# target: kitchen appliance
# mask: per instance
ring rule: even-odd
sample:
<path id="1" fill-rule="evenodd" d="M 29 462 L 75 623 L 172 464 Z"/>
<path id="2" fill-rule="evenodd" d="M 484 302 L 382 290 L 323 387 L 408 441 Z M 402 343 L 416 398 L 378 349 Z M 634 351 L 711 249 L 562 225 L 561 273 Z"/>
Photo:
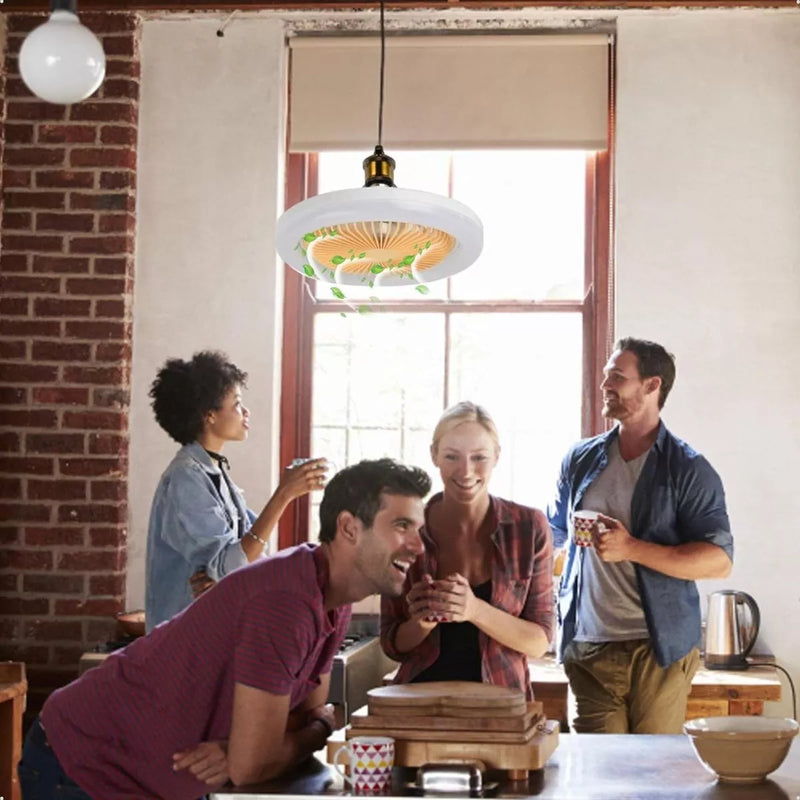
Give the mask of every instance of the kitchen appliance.
<path id="1" fill-rule="evenodd" d="M 707 669 L 743 670 L 749 667 L 746 657 L 755 643 L 760 625 L 760 614 L 758 606 L 754 599 L 747 593 L 735 590 L 722 590 L 709 594 L 705 636 L 705 652 L 704 661 Z"/>
<path id="2" fill-rule="evenodd" d="M 397 665 L 383 653 L 378 637 L 379 623 L 377 615 L 358 615 L 354 614 L 347 633 L 338 653 L 334 657 L 331 670 L 328 702 L 341 707 L 344 724 L 348 722 L 353 711 L 366 704 L 368 690 L 380 686 L 385 675 L 395 669 Z"/>

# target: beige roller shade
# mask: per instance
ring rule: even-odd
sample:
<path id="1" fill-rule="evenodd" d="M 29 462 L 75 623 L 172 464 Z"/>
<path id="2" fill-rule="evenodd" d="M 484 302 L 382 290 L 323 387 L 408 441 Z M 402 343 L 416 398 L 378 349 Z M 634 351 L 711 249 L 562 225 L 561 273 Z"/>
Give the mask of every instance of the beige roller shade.
<path id="1" fill-rule="evenodd" d="M 595 150 L 607 148 L 609 37 L 605 35 L 511 34 L 509 35 L 387 36 L 383 143 L 386 148 L 447 149 L 512 148 L 574 148 Z M 290 150 L 295 151 L 370 149 L 376 144 L 381 40 L 377 37 L 298 37 L 290 41 Z"/>

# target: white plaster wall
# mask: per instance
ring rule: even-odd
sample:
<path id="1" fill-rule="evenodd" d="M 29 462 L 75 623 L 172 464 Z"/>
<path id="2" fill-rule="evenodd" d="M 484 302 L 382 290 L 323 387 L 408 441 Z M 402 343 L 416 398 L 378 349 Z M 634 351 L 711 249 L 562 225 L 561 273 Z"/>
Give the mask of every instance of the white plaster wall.
<path id="1" fill-rule="evenodd" d="M 226 448 L 236 479 L 253 507 L 260 509 L 275 487 L 279 360 L 282 291 L 282 275 L 273 246 L 275 220 L 283 204 L 283 167 L 285 59 L 283 24 L 266 18 L 239 21 L 226 29 L 224 38 L 217 37 L 218 19 L 146 20 L 142 35 L 142 75 L 139 140 L 137 250 L 135 279 L 131 421 L 128 606 L 141 607 L 144 594 L 144 557 L 149 506 L 157 480 L 178 447 L 155 423 L 146 393 L 158 369 L 168 357 L 189 358 L 197 349 L 221 349 L 250 374 L 245 400 L 253 415 L 249 441 Z"/>
<path id="2" fill-rule="evenodd" d="M 724 480 L 735 539 L 735 567 L 723 586 L 748 591 L 758 600 L 763 616 L 761 640 L 791 672 L 800 687 L 800 588 L 800 541 L 791 523 L 800 469 L 800 356 L 800 148 L 800 13 L 734 12 L 647 13 L 618 19 L 617 247 L 617 332 L 663 341 L 677 356 L 678 378 L 663 415 L 672 430 L 708 456 Z M 789 714 L 788 691 L 777 713 Z M 704 593 L 721 585 L 701 585 Z"/>

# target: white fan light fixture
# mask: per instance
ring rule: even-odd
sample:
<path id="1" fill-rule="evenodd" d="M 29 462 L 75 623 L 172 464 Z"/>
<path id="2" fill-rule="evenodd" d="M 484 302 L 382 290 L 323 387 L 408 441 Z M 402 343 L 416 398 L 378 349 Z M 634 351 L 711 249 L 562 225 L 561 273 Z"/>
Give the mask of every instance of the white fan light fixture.
<path id="1" fill-rule="evenodd" d="M 483 248 L 483 229 L 480 219 L 469 207 L 453 199 L 428 192 L 397 188 L 394 183 L 395 160 L 384 153 L 381 143 L 382 131 L 385 49 L 384 0 L 380 2 L 381 55 L 378 141 L 373 154 L 364 160 L 365 183 L 363 188 L 333 191 L 304 200 L 286 211 L 278 220 L 276 232 L 276 249 L 286 264 L 305 276 L 341 285 L 388 286 L 436 281 L 462 271 L 475 262 Z"/>
<path id="2" fill-rule="evenodd" d="M 105 55 L 99 39 L 87 28 L 81 24 L 76 13 L 78 0 L 51 0 L 51 14 L 48 21 L 31 31 L 22 43 L 19 55 L 19 68 L 22 79 L 33 94 L 46 101 L 57 104 L 71 104 L 81 101 L 95 92 L 102 82 L 105 74 Z"/>

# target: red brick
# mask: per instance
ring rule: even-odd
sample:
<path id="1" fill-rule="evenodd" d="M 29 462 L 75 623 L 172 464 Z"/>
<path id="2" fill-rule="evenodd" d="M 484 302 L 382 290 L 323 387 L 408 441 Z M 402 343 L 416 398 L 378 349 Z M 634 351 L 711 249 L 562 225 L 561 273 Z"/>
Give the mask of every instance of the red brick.
<path id="1" fill-rule="evenodd" d="M 120 459 L 105 459 L 101 458 L 91 459 L 70 458 L 68 459 L 61 459 L 59 465 L 61 474 L 72 476 L 94 477 L 101 476 L 107 477 L 111 476 L 124 477 L 124 462 Z"/>
<path id="2" fill-rule="evenodd" d="M 29 479 L 27 483 L 27 493 L 29 499 L 40 500 L 55 500 L 66 501 L 87 500 L 86 481 L 68 481 L 60 479 L 52 481 L 42 481 Z"/>
<path id="3" fill-rule="evenodd" d="M 109 58 L 106 62 L 106 78 L 117 77 L 122 77 L 139 78 L 141 73 L 140 64 L 138 61 L 118 58 Z"/>
<path id="4" fill-rule="evenodd" d="M 94 270 L 95 274 L 116 275 L 126 275 L 130 272 L 131 261 L 129 257 L 123 257 L 119 258 L 99 258 L 95 259 Z"/>
<path id="5" fill-rule="evenodd" d="M 69 156 L 69 164 L 73 167 L 110 167 L 135 169 L 137 160 L 136 152 L 129 148 L 104 147 L 100 148 L 72 149 Z"/>
<path id="6" fill-rule="evenodd" d="M 81 14 L 81 22 L 100 37 L 105 45 L 108 34 L 118 34 L 127 33 L 132 34 L 138 29 L 138 16 L 134 13 L 93 12 L 84 10 Z"/>
<path id="7" fill-rule="evenodd" d="M 40 549 L 34 550 L 18 550 L 6 549 L 0 552 L 0 568 L 10 568 L 26 570 L 33 569 L 52 569 L 53 562 L 52 553 L 48 551 Z"/>
<path id="8" fill-rule="evenodd" d="M 42 409 L 36 410 L 24 409 L 26 410 L 6 409 L 0 408 L 0 425 L 5 425 L 11 427 L 27 427 L 50 428 L 56 427 L 57 421 L 57 415 L 55 411 Z"/>
<path id="9" fill-rule="evenodd" d="M 34 299 L 34 314 L 38 317 L 88 317 L 91 305 L 90 300 L 53 298 L 43 298 L 39 297 Z"/>
<path id="10" fill-rule="evenodd" d="M 9 34 L 26 34 L 43 23 L 46 17 L 42 14 L 9 14 L 7 20 L 7 28 Z"/>
<path id="11" fill-rule="evenodd" d="M 6 78 L 6 96 L 11 97 L 16 96 L 21 98 L 30 97 L 31 95 L 30 91 L 25 84 L 21 77 L 13 76 L 10 71 Z M 7 62 L 8 63 L 13 61 L 10 57 Z"/>
<path id="12" fill-rule="evenodd" d="M 61 505 L 58 509 L 58 522 L 67 522 L 108 523 L 125 523 L 127 512 L 127 507 L 124 503 L 108 504 L 95 504 L 88 505 Z"/>
<path id="13" fill-rule="evenodd" d="M 127 330 L 129 326 L 122 322 L 102 321 L 68 321 L 66 324 L 66 334 L 69 338 L 101 340 L 106 339 L 126 340 L 128 336 Z"/>
<path id="14" fill-rule="evenodd" d="M 53 367 L 33 364 L 20 364 L 12 362 L 0 365 L 4 381 L 11 383 L 27 383 L 50 382 L 54 381 L 57 377 L 57 368 Z"/>
<path id="15" fill-rule="evenodd" d="M 133 253 L 133 236 L 105 235 L 103 236 L 76 236 L 71 238 L 68 247 L 70 253 L 104 254 Z"/>
<path id="16" fill-rule="evenodd" d="M 62 546 L 83 546 L 85 542 L 84 527 L 25 527 L 25 543 L 29 546 L 45 547 Z"/>
<path id="17" fill-rule="evenodd" d="M 100 175 L 100 182 L 99 187 L 106 190 L 113 189 L 134 189 L 136 186 L 136 173 L 127 170 L 119 172 L 102 172 Z"/>
<path id="18" fill-rule="evenodd" d="M 64 121 L 67 107 L 36 100 L 32 98 L 8 101 L 7 110 L 7 120 L 59 121 Z"/>
<path id="19" fill-rule="evenodd" d="M 97 139 L 97 126 L 91 125 L 57 124 L 41 124 L 38 128 L 38 143 L 45 143 L 54 144 L 65 143 L 94 143 Z"/>
<path id="20" fill-rule="evenodd" d="M 88 620 L 87 629 L 86 641 L 92 643 L 98 643 L 119 638 L 119 633 L 118 626 L 115 620 L 111 619 L 103 620 L 92 620 Z"/>
<path id="21" fill-rule="evenodd" d="M 93 214 L 82 213 L 70 214 L 61 214 L 40 212 L 36 216 L 36 231 L 56 231 L 90 233 L 94 231 L 95 225 L 95 218 Z"/>
<path id="22" fill-rule="evenodd" d="M 39 665 L 48 663 L 50 649 L 45 646 L 28 646 L 15 643 L 9 646 L 7 656 L 8 660 L 24 662 L 26 665 L 39 664 Z"/>
<path id="23" fill-rule="evenodd" d="M 11 250 L 38 252 L 60 252 L 63 248 L 63 238 L 59 236 L 30 234 L 31 235 L 13 234 L 7 234 L 3 232 L 0 242 L 0 247 Z"/>
<path id="24" fill-rule="evenodd" d="M 124 300 L 97 300 L 95 303 L 93 317 L 99 318 L 125 319 L 126 315 L 126 305 Z"/>
<path id="25" fill-rule="evenodd" d="M 137 141 L 137 128 L 130 126 L 103 126 L 100 130 L 100 141 L 105 144 L 118 145 L 135 145 Z M 132 87 L 138 94 L 138 84 L 127 80 L 115 82 L 128 87 Z M 106 88 L 111 81 L 106 81 Z"/>
<path id="26" fill-rule="evenodd" d="M 28 433 L 25 438 L 26 452 L 31 453 L 64 454 L 83 453 L 85 438 L 83 434 L 69 433 L 71 434 L 56 433 L 38 434 Z"/>
<path id="27" fill-rule="evenodd" d="M 93 596 L 107 595 L 114 596 L 119 596 L 124 594 L 125 590 L 125 575 L 89 575 L 89 593 Z"/>
<path id="28" fill-rule="evenodd" d="M 76 646 L 53 646 L 53 654 L 51 663 L 55 665 L 64 665 L 73 667 L 80 662 L 82 656 L 86 649 L 85 646 L 80 645 Z"/>
<path id="29" fill-rule="evenodd" d="M 16 545 L 20 544 L 21 540 L 21 535 L 22 529 L 18 526 L 2 526 L 0 529 L 0 542 L 3 546 Z"/>
<path id="30" fill-rule="evenodd" d="M 0 300 L 0 313 L 9 316 L 18 316 L 27 317 L 29 312 L 29 298 L 25 297 L 2 297 Z"/>
<path id="31" fill-rule="evenodd" d="M 39 641 L 62 641 L 70 643 L 81 640 L 82 627 L 80 622 L 55 621 L 51 620 L 38 620 L 31 622 L 26 622 L 24 629 L 24 639 Z M 41 686 L 43 675 L 40 673 L 32 673 L 40 678 L 37 682 Z M 28 675 L 29 682 L 32 676 Z"/>
<path id="32" fill-rule="evenodd" d="M 70 343 L 59 341 L 34 341 L 32 347 L 32 360 L 36 362 L 51 361 L 66 361 L 70 362 L 89 361 L 91 354 L 91 345 L 86 343 Z"/>
<path id="33" fill-rule="evenodd" d="M 59 555 L 58 562 L 58 569 L 68 571 L 98 572 L 103 571 L 111 571 L 120 569 L 124 561 L 124 555 L 119 550 L 87 550 L 79 552 L 64 552 Z"/>
<path id="34" fill-rule="evenodd" d="M 38 273 L 69 273 L 74 274 L 89 273 L 90 261 L 88 257 L 66 256 L 50 256 L 38 255 L 33 257 L 33 272 Z"/>
<path id="35" fill-rule="evenodd" d="M 0 292 L 26 294 L 59 293 L 61 289 L 61 279 L 55 278 L 37 276 L 3 275 L 0 278 Z"/>
<path id="36" fill-rule="evenodd" d="M 123 78 L 107 78 L 103 83 L 101 90 L 103 99 L 110 100 L 128 99 L 134 102 L 138 101 L 140 92 L 139 81 Z"/>
<path id="37" fill-rule="evenodd" d="M 38 387 L 33 389 L 33 403 L 56 405 L 76 405 L 87 406 L 89 399 L 89 393 L 87 388 L 71 387 Z"/>
<path id="38" fill-rule="evenodd" d="M 79 575 L 46 574 L 27 574 L 23 576 L 23 591 L 29 593 L 52 594 L 78 594 L 83 592 L 84 586 L 84 577 Z"/>
<path id="39" fill-rule="evenodd" d="M 81 209 L 128 211 L 135 211 L 135 198 L 125 193 L 108 193 L 92 194 L 77 192 L 71 192 L 69 198 L 70 208 L 74 210 Z"/>
<path id="40" fill-rule="evenodd" d="M 128 492 L 127 484 L 121 481 L 92 481 L 90 484 L 90 498 L 94 501 L 114 501 L 119 500 L 123 501 L 127 500 Z M 91 530 L 91 542 L 93 546 L 98 546 L 102 544 L 110 544 L 110 542 L 105 542 L 95 539 L 95 530 Z M 121 541 L 124 541 L 124 536 Z"/>
<path id="41" fill-rule="evenodd" d="M 0 614 L 5 615 L 18 615 L 22 616 L 45 615 L 49 613 L 49 601 L 46 599 L 37 599 L 2 597 L 0 595 Z"/>
<path id="42" fill-rule="evenodd" d="M 66 153 L 65 148 L 56 148 L 7 146 L 4 153 L 4 162 L 11 166 L 29 166 L 33 167 L 59 165 L 64 165 Z"/>
<path id="43" fill-rule="evenodd" d="M 87 100 L 70 106 L 70 121 L 94 121 L 110 123 L 126 123 L 133 124 L 137 123 L 138 113 L 136 107 L 130 103 Z M 107 50 L 106 55 L 112 55 Z M 128 42 L 128 46 L 132 46 L 132 43 Z M 103 48 L 107 46 L 106 41 Z"/>
<path id="44" fill-rule="evenodd" d="M 29 188 L 32 184 L 32 177 L 33 173 L 29 170 L 12 170 L 8 169 L 3 172 L 3 184 L 6 189 L 11 188 Z"/>
<path id="45" fill-rule="evenodd" d="M 64 192 L 10 191 L 6 191 L 4 195 L 4 203 L 6 208 L 54 209 L 66 209 L 66 197 Z"/>
<path id="46" fill-rule="evenodd" d="M 22 498 L 22 488 L 21 479 L 14 477 L 4 477 L 0 476 L 0 498 L 7 500 L 17 500 Z"/>
<path id="47" fill-rule="evenodd" d="M 120 56 L 133 57 L 135 54 L 135 43 L 131 36 L 108 36 L 103 38 L 103 47 L 107 57 Z"/>
<path id="48" fill-rule="evenodd" d="M 63 414 L 62 425 L 64 429 L 74 428 L 90 430 L 98 429 L 120 431 L 125 430 L 127 426 L 127 415 L 112 411 L 65 411 Z M 0 410 L 0 420 L 2 420 L 2 410 Z"/>
<path id="49" fill-rule="evenodd" d="M 5 142 L 12 144 L 31 144 L 34 140 L 34 128 L 33 124 L 9 123 L 5 127 Z M 6 92 L 10 88 L 6 85 Z"/>
<path id="50" fill-rule="evenodd" d="M 0 386 L 0 404 L 5 405 L 28 405 L 28 390 L 22 387 Z"/>
<path id="51" fill-rule="evenodd" d="M 95 171 L 48 170 L 46 171 L 37 171 L 35 176 L 36 188 L 70 188 L 93 189 L 95 186 Z"/>
<path id="52" fill-rule="evenodd" d="M 132 214 L 105 214 L 99 217 L 99 224 L 98 228 L 101 233 L 130 233 L 134 231 L 136 226 L 136 217 Z"/>
<path id="53" fill-rule="evenodd" d="M 0 576 L 0 592 L 18 592 L 18 575 L 5 574 Z"/>
<path id="54" fill-rule="evenodd" d="M 55 599 L 55 616 L 80 616 L 111 617 L 124 610 L 121 601 L 112 599 L 91 599 Z"/>
<path id="55" fill-rule="evenodd" d="M 27 352 L 27 341 L 4 340 L 0 342 L 0 358 L 7 359 L 26 358 Z"/>
<path id="56" fill-rule="evenodd" d="M 19 638 L 17 623 L 13 620 L 6 620 L 0 619 L 0 642 L 7 641 L 14 639 Z"/>
<path id="57" fill-rule="evenodd" d="M 131 357 L 131 347 L 129 343 L 101 343 L 97 345 L 95 356 L 97 361 L 111 361 L 115 362 L 130 361 Z"/>
<path id="58" fill-rule="evenodd" d="M 128 442 L 127 437 L 115 434 L 99 433 L 91 433 L 89 436 L 89 454 L 115 455 L 126 456 L 128 449 Z"/>
<path id="59" fill-rule="evenodd" d="M 0 434 L 0 452 L 7 453 L 16 453 L 20 452 L 20 438 L 17 433 L 9 431 L 2 431 Z"/>
<path id="60" fill-rule="evenodd" d="M 94 277 L 90 278 L 71 278 L 66 281 L 66 290 L 68 294 L 79 295 L 122 295 L 125 291 L 125 281 L 121 279 L 111 278 L 101 278 Z"/>
<path id="61" fill-rule="evenodd" d="M 81 383 L 101 385 L 118 385 L 122 382 L 123 376 L 123 371 L 117 367 L 75 367 L 66 367 L 64 373 L 64 380 L 70 383 Z"/>
<path id="62" fill-rule="evenodd" d="M 95 527 L 90 529 L 90 539 L 92 547 L 113 547 L 120 548 L 124 547 L 127 541 L 127 534 L 125 528 L 115 527 Z"/>
<path id="63" fill-rule="evenodd" d="M 54 460 L 50 458 L 22 457 L 4 456 L 0 458 L 0 472 L 17 474 L 46 475 L 54 475 Z"/>
<path id="64" fill-rule="evenodd" d="M 37 336 L 56 337 L 61 335 L 61 323 L 57 321 L 29 320 L 10 320 L 0 318 L 0 334 L 11 336 Z"/>
<path id="65" fill-rule="evenodd" d="M 33 217 L 31 212 L 27 211 L 13 212 L 7 211 L 3 214 L 2 221 L 3 225 L 6 230 L 29 230 L 32 226 Z"/>
<path id="66" fill-rule="evenodd" d="M 0 257 L 0 271 L 5 272 L 27 272 L 29 264 L 28 256 L 24 254 L 15 254 L 3 253 Z"/>

